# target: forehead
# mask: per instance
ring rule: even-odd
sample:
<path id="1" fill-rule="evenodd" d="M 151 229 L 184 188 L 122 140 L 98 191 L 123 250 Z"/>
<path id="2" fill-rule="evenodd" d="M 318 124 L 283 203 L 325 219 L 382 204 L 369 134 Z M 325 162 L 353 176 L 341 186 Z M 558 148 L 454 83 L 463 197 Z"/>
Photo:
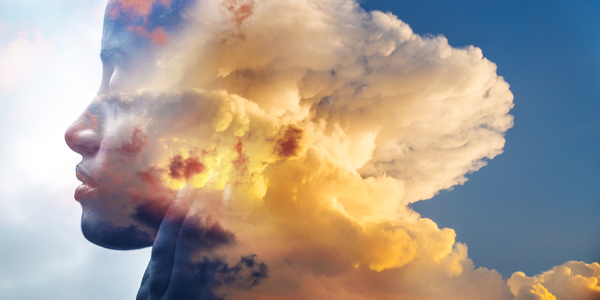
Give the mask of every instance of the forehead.
<path id="1" fill-rule="evenodd" d="M 197 0 L 109 0 L 105 11 L 101 55 L 102 59 L 107 62 L 118 63 L 119 60 L 125 60 L 141 56 L 165 45 L 178 31 L 184 22 L 184 15 Z"/>

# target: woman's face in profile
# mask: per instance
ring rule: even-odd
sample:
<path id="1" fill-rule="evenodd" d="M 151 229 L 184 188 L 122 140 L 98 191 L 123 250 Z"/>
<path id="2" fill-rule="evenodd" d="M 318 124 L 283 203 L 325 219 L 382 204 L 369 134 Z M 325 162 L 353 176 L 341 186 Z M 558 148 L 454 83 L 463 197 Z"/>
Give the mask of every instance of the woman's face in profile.
<path id="1" fill-rule="evenodd" d="M 87 239 L 104 247 L 118 249 L 134 249 L 151 245 L 163 216 L 175 192 L 163 185 L 159 171 L 153 168 L 150 147 L 157 147 L 158 136 L 147 134 L 148 124 L 142 116 L 148 113 L 143 104 L 143 100 L 124 100 L 119 96 L 97 96 L 83 113 L 68 129 L 65 136 L 67 143 L 72 150 L 82 155 L 82 161 L 76 166 L 76 176 L 83 183 L 76 189 L 75 198 L 83 206 L 82 229 Z"/>
<path id="2" fill-rule="evenodd" d="M 135 57 L 140 57 L 139 37 L 133 32 L 106 29 L 109 23 L 105 28 L 102 44 L 103 79 L 99 93 L 78 119 L 70 126 L 65 135 L 66 142 L 72 150 L 82 155 L 82 161 L 76 166 L 76 177 L 83 183 L 76 189 L 75 198 L 83 206 L 82 231 L 87 239 L 101 246 L 114 249 L 133 249 L 151 246 L 158 228 L 167 208 L 174 197 L 175 192 L 164 185 L 160 173 L 153 165 L 152 148 L 160 147 L 160 138 L 164 136 L 164 131 L 156 128 L 150 134 L 147 129 L 152 127 L 153 114 L 162 110 L 160 101 L 134 96 L 130 92 L 136 90 L 141 71 Z M 152 108 L 148 109 L 148 102 L 153 102 Z"/>

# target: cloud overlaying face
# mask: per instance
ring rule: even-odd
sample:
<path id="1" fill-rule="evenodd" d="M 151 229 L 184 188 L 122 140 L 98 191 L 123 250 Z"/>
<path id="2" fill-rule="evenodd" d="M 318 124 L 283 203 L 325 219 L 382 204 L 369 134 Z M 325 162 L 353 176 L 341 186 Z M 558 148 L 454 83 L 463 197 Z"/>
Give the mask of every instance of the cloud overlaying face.
<path id="1" fill-rule="evenodd" d="M 187 185 L 210 191 L 200 200 L 198 214 L 209 214 L 236 237 L 235 246 L 219 249 L 221 255 L 234 261 L 252 252 L 268 266 L 269 276 L 250 288 L 228 289 L 224 284 L 217 293 L 231 299 L 444 299 L 553 299 L 551 293 L 577 288 L 581 295 L 599 295 L 597 265 L 566 265 L 534 278 L 515 273 L 507 285 L 496 271 L 473 267 L 465 245 L 455 242 L 455 232 L 421 216 L 407 206 L 413 202 L 429 199 L 440 191 L 465 182 L 465 174 L 476 171 L 502 152 L 505 132 L 512 127 L 513 96 L 503 78 L 496 74 L 496 65 L 484 58 L 479 47 L 452 48 L 444 37 L 421 37 L 391 13 L 366 12 L 353 0 L 226 0 L 202 1 L 178 14 L 183 27 L 159 39 L 153 35 L 163 27 L 150 22 L 153 11 L 170 10 L 175 1 L 121 1 L 112 1 L 120 9 L 111 15 L 110 4 L 106 16 L 115 19 L 133 16 L 140 27 L 122 27 L 155 45 L 154 55 L 144 57 L 154 72 L 114 97 L 142 108 L 131 122 L 147 136 L 144 143 L 153 172 L 161 172 L 162 181 L 174 191 Z M 585 284 L 564 274 L 566 268 L 579 270 Z"/>

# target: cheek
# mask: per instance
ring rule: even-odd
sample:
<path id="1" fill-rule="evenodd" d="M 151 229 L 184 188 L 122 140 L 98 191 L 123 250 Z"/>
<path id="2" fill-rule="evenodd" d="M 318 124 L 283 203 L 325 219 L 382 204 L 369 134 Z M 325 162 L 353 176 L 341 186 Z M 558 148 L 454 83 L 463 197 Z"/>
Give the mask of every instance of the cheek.
<path id="1" fill-rule="evenodd" d="M 104 156 L 104 159 L 108 162 L 119 164 L 132 168 L 144 161 L 147 161 L 150 151 L 148 144 L 149 139 L 146 133 L 137 125 L 132 125 L 127 122 L 121 121 L 119 125 L 117 120 L 115 124 L 106 130 L 101 147 L 101 151 Z"/>
<path id="2" fill-rule="evenodd" d="M 164 171 L 156 167 L 152 154 L 154 149 L 150 149 L 149 144 L 156 145 L 138 126 L 132 126 L 125 130 L 121 126 L 119 133 L 106 138 L 98 157 L 101 168 L 98 173 L 103 179 L 103 191 L 108 194 L 123 196 L 133 205 L 138 206 L 150 205 L 153 212 L 159 209 L 174 198 L 174 191 L 166 187 L 162 179 Z"/>
<path id="3" fill-rule="evenodd" d="M 97 171 L 97 178 L 100 178 L 103 184 L 103 188 L 108 192 L 115 192 L 124 193 L 128 191 L 144 189 L 145 182 L 138 172 L 146 170 L 151 166 L 151 162 L 148 158 L 149 154 L 148 143 L 146 134 L 136 126 L 115 126 L 105 136 L 96 159 L 96 165 L 99 167 Z"/>
<path id="4" fill-rule="evenodd" d="M 148 138 L 146 134 L 141 130 L 137 127 L 134 127 L 132 131 L 128 140 L 122 141 L 120 146 L 116 150 L 124 156 L 137 156 L 143 152 L 147 148 L 148 142 Z"/>

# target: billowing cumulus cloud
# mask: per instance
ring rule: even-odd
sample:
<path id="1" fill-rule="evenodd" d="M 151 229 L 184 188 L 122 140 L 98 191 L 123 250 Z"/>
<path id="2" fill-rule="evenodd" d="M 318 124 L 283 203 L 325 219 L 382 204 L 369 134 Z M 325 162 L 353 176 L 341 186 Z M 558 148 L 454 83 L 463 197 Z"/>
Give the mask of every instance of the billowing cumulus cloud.
<path id="1" fill-rule="evenodd" d="M 516 300 L 547 300 L 559 299 L 572 300 L 585 300 L 600 299 L 600 285 L 598 284 L 600 279 L 600 265 L 596 263 L 589 264 L 571 261 L 559 266 L 555 267 L 551 270 L 535 276 L 529 277 L 521 272 L 515 272 L 507 282 L 510 287 L 512 292 L 517 295 Z"/>
<path id="2" fill-rule="evenodd" d="M 510 112 L 514 100 L 508 84 L 496 72 L 496 65 L 484 58 L 480 49 L 474 47 L 452 48 L 444 37 L 423 37 L 413 33 L 409 26 L 391 14 L 364 11 L 352 0 L 234 0 L 202 2 L 180 15 L 183 27 L 159 39 L 145 32 L 156 32 L 147 18 L 157 9 L 170 9 L 171 1 L 112 1 L 120 10 L 107 9 L 107 19 L 123 13 L 139 17 L 144 32 L 133 27 L 122 27 L 155 44 L 143 63 L 150 67 L 117 69 L 129 79 L 127 86 L 111 80 L 115 93 L 99 97 L 99 101 L 117 104 L 130 117 L 111 120 L 135 129 L 110 141 L 128 160 L 147 169 L 129 175 L 121 161 L 105 171 L 113 184 L 139 183 L 126 189 L 144 199 L 149 197 L 148 186 L 164 184 L 174 191 L 196 188 L 192 210 L 234 236 L 235 240 L 209 254 L 201 251 L 198 256 L 225 264 L 223 273 L 231 272 L 228 266 L 244 266 L 239 257 L 256 259 L 265 270 L 255 283 L 238 286 L 215 284 L 214 294 L 233 299 L 441 299 L 542 299 L 597 292 L 598 266 L 570 263 L 533 278 L 516 272 L 506 285 L 497 271 L 474 267 L 464 244 L 455 243 L 455 232 L 417 214 L 407 204 L 433 197 L 439 191 L 466 182 L 465 174 L 478 170 L 503 150 L 505 132 L 514 124 Z M 113 59 L 105 52 L 105 62 Z"/>

